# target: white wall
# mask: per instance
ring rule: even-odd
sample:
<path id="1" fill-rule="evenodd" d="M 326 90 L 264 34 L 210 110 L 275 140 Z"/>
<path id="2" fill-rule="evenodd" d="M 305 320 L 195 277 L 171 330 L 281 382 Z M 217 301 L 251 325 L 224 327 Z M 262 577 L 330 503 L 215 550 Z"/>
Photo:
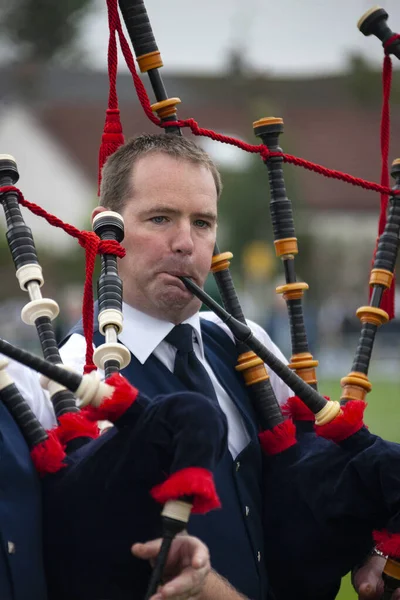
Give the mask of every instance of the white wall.
<path id="1" fill-rule="evenodd" d="M 331 211 L 312 212 L 310 211 L 301 214 L 303 226 L 307 227 L 307 231 L 315 237 L 328 242 L 334 242 L 351 246 L 351 245 L 363 243 L 373 246 L 378 233 L 379 210 L 380 210 L 378 195 L 377 197 L 376 213 L 372 214 L 371 212 Z"/>
<path id="2" fill-rule="evenodd" d="M 30 112 L 21 105 L 0 106 L 0 154 L 11 154 L 16 159 L 21 180 L 17 184 L 26 199 L 37 204 L 61 219 L 81 229 L 89 223 L 88 216 L 94 203 L 96 190 L 81 171 L 65 153 L 63 149 L 43 128 Z M 79 243 L 60 229 L 51 226 L 43 219 L 35 216 L 29 210 L 21 207 L 27 223 L 32 229 L 36 246 L 46 246 L 56 253 L 62 253 Z M 0 213 L 1 223 L 5 222 L 2 209 Z"/>

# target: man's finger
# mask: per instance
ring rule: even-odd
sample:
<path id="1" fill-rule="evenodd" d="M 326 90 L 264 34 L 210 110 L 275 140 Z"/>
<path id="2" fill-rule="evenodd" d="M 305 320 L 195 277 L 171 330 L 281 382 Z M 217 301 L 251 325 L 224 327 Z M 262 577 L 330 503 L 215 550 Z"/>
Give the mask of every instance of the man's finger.
<path id="1" fill-rule="evenodd" d="M 203 567 L 207 565 L 208 564 L 210 559 L 209 554 L 208 548 L 204 545 L 203 545 L 196 549 L 192 559 L 191 564 L 194 569 L 198 569 Z"/>
<path id="2" fill-rule="evenodd" d="M 382 589 L 383 583 L 381 575 L 385 563 L 385 559 L 379 556 L 372 555 L 366 561 L 355 573 L 353 579 L 353 583 L 358 595 L 359 600 L 380 600 L 382 593 Z"/>
<path id="3" fill-rule="evenodd" d="M 137 543 L 132 546 L 131 550 L 133 554 L 139 558 L 146 559 L 155 558 L 158 554 L 160 550 L 161 546 L 161 539 L 156 539 L 158 540 L 154 540 L 144 543 Z"/>
<path id="4" fill-rule="evenodd" d="M 370 582 L 365 582 L 359 585 L 358 596 L 359 600 L 379 600 L 379 596 L 377 594 L 376 590 L 376 586 L 374 585 Z"/>

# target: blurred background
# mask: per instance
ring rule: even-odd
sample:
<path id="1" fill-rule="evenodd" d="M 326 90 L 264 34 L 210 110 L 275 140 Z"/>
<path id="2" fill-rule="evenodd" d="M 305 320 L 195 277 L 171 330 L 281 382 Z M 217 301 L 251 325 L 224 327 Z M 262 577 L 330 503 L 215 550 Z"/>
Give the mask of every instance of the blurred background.
<path id="1" fill-rule="evenodd" d="M 283 151 L 369 180 L 380 182 L 380 113 L 382 98 L 382 48 L 377 38 L 365 38 L 356 28 L 357 19 L 372 6 L 369 1 L 270 0 L 204 0 L 200 3 L 189 0 L 146 0 L 146 5 L 164 62 L 163 77 L 169 95 L 181 97 L 180 118 L 194 117 L 201 126 L 256 144 L 251 122 L 265 116 L 283 116 L 286 132 L 281 138 Z M 15 155 L 20 171 L 20 187 L 26 198 L 79 228 L 90 228 L 90 213 L 96 203 L 97 159 L 108 94 L 106 67 L 108 31 L 104 0 L 73 0 L 55 3 L 50 0 L 0 0 L 0 152 Z M 285 171 L 287 190 L 294 207 L 299 254 L 296 260 L 298 277 L 311 287 L 304 300 L 311 351 L 319 360 L 320 390 L 337 398 L 340 393 L 339 379 L 350 370 L 360 328 L 354 311 L 367 302 L 369 270 L 377 233 L 379 195 L 287 165 Z M 285 302 L 273 290 L 283 282 L 282 264 L 275 257 L 268 206 L 269 199 L 266 169 L 259 158 L 207 139 L 197 139 L 219 164 L 225 188 L 220 204 L 219 246 L 234 253 L 231 268 L 247 316 L 265 326 L 276 343 L 290 358 L 290 340 Z M 36 241 L 45 278 L 44 294 L 58 300 L 62 310 L 56 327 L 60 338 L 80 316 L 84 273 L 83 252 L 76 241 L 23 209 Z M 378 332 L 370 374 L 373 386 L 366 420 L 374 432 L 400 442 L 400 318 L 396 318 Z M 36 334 L 20 320 L 20 312 L 27 299 L 18 288 L 4 234 L 0 238 L 0 329 L 2 337 L 28 348 L 37 350 Z M 120 59 L 118 91 L 125 136 L 156 130 L 141 110 L 129 73 Z M 391 141 L 390 162 L 400 154 L 400 72 L 395 58 L 391 100 Z M 382 5 L 389 13 L 389 27 L 400 32 L 400 5 L 397 0 L 382 0 Z M 346 581 L 339 596 L 343 600 L 356 597 Z M 207 285 L 210 293 L 217 294 L 211 279 Z M 400 294 L 397 290 L 397 312 L 400 316 Z"/>

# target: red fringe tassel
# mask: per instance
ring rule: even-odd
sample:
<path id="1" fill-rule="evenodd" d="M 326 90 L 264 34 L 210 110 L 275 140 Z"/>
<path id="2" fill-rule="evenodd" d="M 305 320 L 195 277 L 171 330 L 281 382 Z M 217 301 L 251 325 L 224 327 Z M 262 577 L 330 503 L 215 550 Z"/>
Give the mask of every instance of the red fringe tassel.
<path id="1" fill-rule="evenodd" d="M 391 533 L 385 529 L 381 531 L 374 531 L 373 536 L 377 549 L 386 555 L 396 559 L 400 559 L 400 533 Z"/>
<path id="2" fill-rule="evenodd" d="M 107 420 L 113 423 L 117 421 L 135 401 L 138 395 L 138 390 L 129 383 L 125 377 L 117 373 L 112 374 L 105 382 L 114 388 L 114 390 L 110 398 L 106 398 L 98 408 L 91 405 L 87 406 L 84 410 L 84 414 L 90 421 Z"/>
<path id="3" fill-rule="evenodd" d="M 59 426 L 53 430 L 62 445 L 66 445 L 70 441 L 79 437 L 86 437 L 94 439 L 98 437 L 100 432 L 97 424 L 89 420 L 85 415 L 85 411 L 81 411 L 77 413 L 67 413 L 59 417 Z"/>
<path id="4" fill-rule="evenodd" d="M 314 413 L 304 404 L 300 398 L 296 396 L 293 396 L 288 398 L 287 402 L 281 407 L 283 415 L 288 418 L 290 417 L 294 421 L 314 421 L 315 419 Z"/>
<path id="5" fill-rule="evenodd" d="M 275 455 L 281 453 L 296 443 L 296 429 L 292 419 L 288 419 L 270 430 L 265 430 L 258 435 L 261 446 L 264 452 L 268 455 Z"/>
<path id="6" fill-rule="evenodd" d="M 192 513 L 203 514 L 213 509 L 220 508 L 221 504 L 216 491 L 212 473 L 206 469 L 198 467 L 189 467 L 174 473 L 163 483 L 152 488 L 151 495 L 156 501 L 163 504 L 170 500 L 176 500 L 184 496 L 194 496 L 193 503 Z"/>
<path id="7" fill-rule="evenodd" d="M 367 403 L 361 400 L 350 400 L 342 407 L 341 411 L 334 420 L 324 425 L 314 427 L 317 434 L 327 439 L 329 439 L 337 443 L 348 438 L 364 426 L 363 416 Z"/>
<path id="8" fill-rule="evenodd" d="M 66 456 L 64 451 L 57 436 L 53 431 L 48 431 L 48 439 L 47 439 L 36 446 L 31 450 L 31 457 L 37 471 L 41 477 L 42 477 L 50 473 L 55 473 L 66 466 L 63 462 Z"/>

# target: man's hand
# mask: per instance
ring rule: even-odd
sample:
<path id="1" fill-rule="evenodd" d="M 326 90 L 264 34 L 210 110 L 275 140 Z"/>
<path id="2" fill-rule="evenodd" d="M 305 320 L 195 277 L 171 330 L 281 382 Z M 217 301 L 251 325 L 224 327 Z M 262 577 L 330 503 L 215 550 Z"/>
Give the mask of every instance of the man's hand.
<path id="1" fill-rule="evenodd" d="M 381 575 L 386 561 L 383 557 L 372 555 L 366 561 L 354 574 L 353 579 L 353 584 L 358 596 L 359 600 L 380 600 L 383 594 L 384 584 Z M 400 600 L 400 588 L 392 595 L 392 600 Z"/>
<path id="2" fill-rule="evenodd" d="M 196 599 L 200 597 L 207 576 L 210 571 L 210 562 L 208 548 L 196 537 L 185 535 L 179 535 L 172 542 L 164 572 L 164 579 L 168 582 L 158 588 L 157 594 L 152 596 L 150 600 L 177 600 Z M 161 538 L 142 544 L 136 543 L 132 548 L 132 553 L 139 558 L 150 560 L 153 565 L 161 546 Z"/>

